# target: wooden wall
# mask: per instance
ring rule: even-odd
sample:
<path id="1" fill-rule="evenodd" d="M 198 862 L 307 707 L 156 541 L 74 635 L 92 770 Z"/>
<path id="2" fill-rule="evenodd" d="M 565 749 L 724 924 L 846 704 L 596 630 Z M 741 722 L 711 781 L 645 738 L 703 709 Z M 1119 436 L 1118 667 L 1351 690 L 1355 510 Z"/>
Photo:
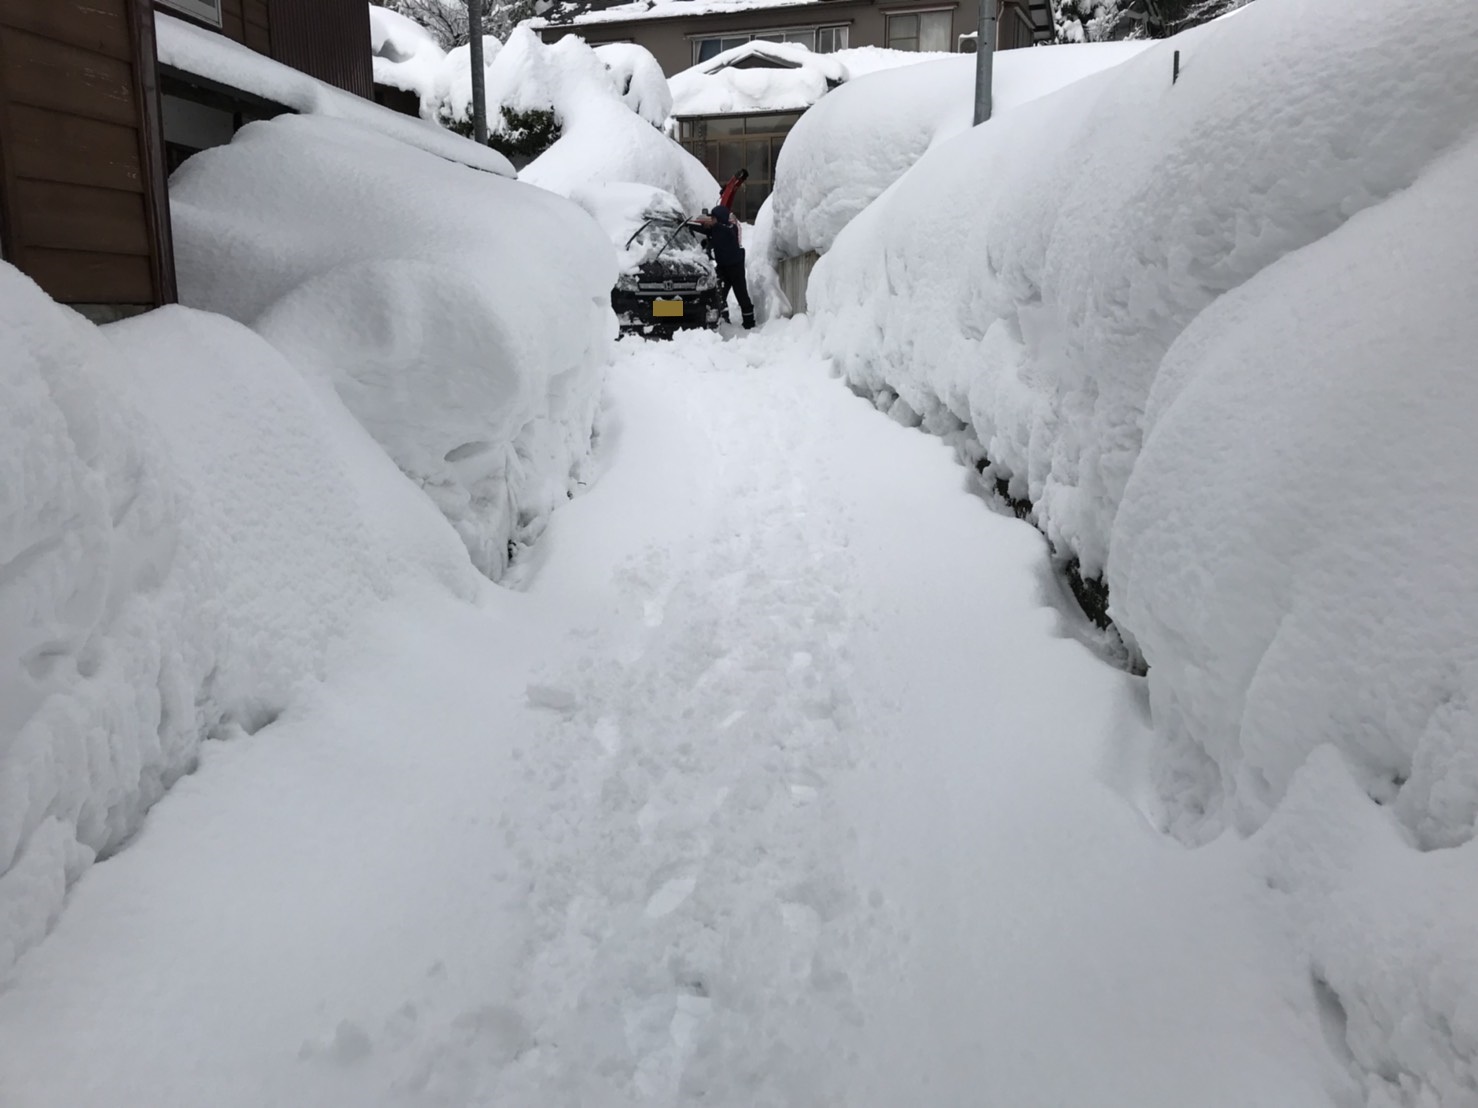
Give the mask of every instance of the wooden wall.
<path id="1" fill-rule="evenodd" d="M 8 0 L 0 5 L 0 243 L 4 256 L 62 303 L 154 306 L 175 299 L 153 58 L 155 53 L 150 0 Z"/>
<path id="2" fill-rule="evenodd" d="M 272 33 L 271 56 L 283 63 L 325 82 L 367 98 L 373 97 L 373 82 L 368 5 L 362 0 L 267 0 Z M 254 0 L 243 0 L 249 7 Z"/>

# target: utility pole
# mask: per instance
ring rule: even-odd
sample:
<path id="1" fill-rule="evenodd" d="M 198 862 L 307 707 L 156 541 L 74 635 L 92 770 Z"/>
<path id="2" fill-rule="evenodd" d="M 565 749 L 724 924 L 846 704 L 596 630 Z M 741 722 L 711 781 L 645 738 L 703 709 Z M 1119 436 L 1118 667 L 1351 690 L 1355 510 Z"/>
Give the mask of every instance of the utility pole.
<path id="1" fill-rule="evenodd" d="M 474 136 L 476 143 L 486 146 L 488 138 L 483 41 L 483 0 L 468 0 L 468 15 L 472 94 L 472 109 Z M 993 2 L 993 0 L 982 0 L 982 2 Z"/>
<path id="2" fill-rule="evenodd" d="M 993 61 L 997 35 L 997 0 L 979 0 L 974 124 L 978 125 L 990 119 L 992 114 Z"/>

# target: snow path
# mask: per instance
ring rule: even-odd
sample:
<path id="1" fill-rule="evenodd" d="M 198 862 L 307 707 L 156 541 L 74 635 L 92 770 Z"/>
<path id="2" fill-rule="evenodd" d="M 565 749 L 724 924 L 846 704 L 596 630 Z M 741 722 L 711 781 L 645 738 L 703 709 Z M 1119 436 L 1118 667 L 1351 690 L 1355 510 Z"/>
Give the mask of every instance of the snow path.
<path id="1" fill-rule="evenodd" d="M 892 424 L 795 351 L 798 325 L 778 325 L 738 343 L 701 336 L 626 348 L 613 372 L 603 479 L 557 515 L 528 566 L 525 591 L 492 590 L 479 610 L 436 597 L 405 598 L 381 613 L 310 702 L 251 739 L 210 747 L 201 769 L 156 807 L 139 839 L 81 880 L 57 929 L 0 987 L 0 1104 L 7 1105 L 712 1105 L 1307 1106 L 1331 1103 L 1335 1077 L 1308 979 L 1267 923 L 1266 893 L 1234 843 L 1191 853 L 1160 840 L 1134 810 L 1136 749 L 1145 734 L 1139 682 L 1102 664 L 1064 630 L 1036 532 L 987 510 L 940 442 Z"/>

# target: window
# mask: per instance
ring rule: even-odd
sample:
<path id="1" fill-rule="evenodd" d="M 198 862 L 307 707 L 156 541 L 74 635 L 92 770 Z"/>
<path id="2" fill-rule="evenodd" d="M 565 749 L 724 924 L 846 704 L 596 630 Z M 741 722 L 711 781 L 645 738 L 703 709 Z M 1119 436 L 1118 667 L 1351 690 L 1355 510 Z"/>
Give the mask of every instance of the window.
<path id="1" fill-rule="evenodd" d="M 686 118 L 679 121 L 679 140 L 682 146 L 699 159 L 720 182 L 726 182 L 740 167 L 748 170 L 749 178 L 734 199 L 733 210 L 741 221 L 753 222 L 761 205 L 772 189 L 776 159 L 787 134 L 800 117 L 800 113 L 763 113 L 749 116 L 735 115 Z"/>
<path id="2" fill-rule="evenodd" d="M 952 39 L 952 12 L 948 10 L 890 14 L 887 18 L 887 46 L 892 49 L 911 51 L 950 51 Z"/>
<path id="3" fill-rule="evenodd" d="M 844 26 L 818 28 L 816 32 L 816 42 L 815 51 L 819 53 L 828 53 L 846 49 L 849 41 L 849 28 Z"/>
<path id="4" fill-rule="evenodd" d="M 222 27 L 221 0 L 156 0 L 160 5 L 174 10 L 217 27 Z"/>
<path id="5" fill-rule="evenodd" d="M 704 38 L 695 40 L 694 44 L 695 54 L 695 63 L 706 61 L 725 51 L 745 44 L 752 40 L 749 34 L 739 36 Z"/>
<path id="6" fill-rule="evenodd" d="M 849 28 L 844 26 L 784 28 L 754 32 L 738 32 L 720 36 L 694 38 L 694 65 L 706 61 L 723 52 L 756 40 L 801 45 L 817 53 L 828 53 L 847 48 L 849 41 Z"/>

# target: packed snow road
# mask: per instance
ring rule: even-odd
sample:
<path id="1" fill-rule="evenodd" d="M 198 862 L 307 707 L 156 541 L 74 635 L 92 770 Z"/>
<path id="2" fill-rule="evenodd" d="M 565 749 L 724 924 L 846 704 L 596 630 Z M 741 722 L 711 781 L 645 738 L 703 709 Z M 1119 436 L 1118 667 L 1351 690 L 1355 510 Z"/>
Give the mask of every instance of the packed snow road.
<path id="1" fill-rule="evenodd" d="M 1136 810 L 1136 752 L 1145 733 L 1139 686 L 1074 639 L 1035 531 L 990 511 L 940 441 L 893 424 L 797 352 L 796 324 L 735 342 L 690 335 L 670 345 L 627 344 L 610 378 L 600 480 L 556 516 L 511 589 L 490 589 L 480 609 L 433 597 L 398 602 L 340 659 L 312 702 L 248 739 L 210 746 L 201 768 L 158 804 L 138 840 L 80 880 L 54 933 L 22 960 L 0 994 L 0 1103 L 10 1106 L 156 1105 L 843 1106 L 1307 1106 L 1331 1103 L 1333 1058 L 1321 1038 L 1307 979 L 1268 923 L 1264 889 L 1228 846 L 1189 852 L 1160 838 Z"/>

